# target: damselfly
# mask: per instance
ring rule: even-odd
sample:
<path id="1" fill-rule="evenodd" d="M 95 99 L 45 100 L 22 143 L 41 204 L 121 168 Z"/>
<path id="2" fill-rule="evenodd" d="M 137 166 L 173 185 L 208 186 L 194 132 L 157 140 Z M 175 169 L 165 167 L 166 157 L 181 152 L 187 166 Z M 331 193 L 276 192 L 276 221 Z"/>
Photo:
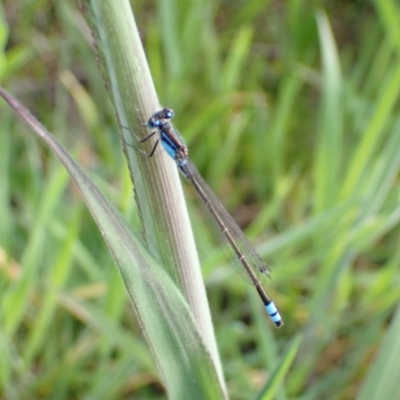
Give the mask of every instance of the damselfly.
<path id="1" fill-rule="evenodd" d="M 169 121 L 174 115 L 173 109 L 166 108 L 153 114 L 149 119 L 146 126 L 151 129 L 157 129 L 141 140 L 142 143 L 158 133 L 159 137 L 149 155 L 151 157 L 154 153 L 159 142 L 160 142 L 169 155 L 173 158 L 177 166 L 186 178 L 190 181 L 221 231 L 223 237 L 228 243 L 244 273 L 255 287 L 263 303 L 266 310 L 272 321 L 277 327 L 281 327 L 283 323 L 282 319 L 275 305 L 264 289 L 260 281 L 263 276 L 268 275 L 268 268 L 236 223 L 216 197 L 189 159 L 188 154 L 188 150 L 179 134 L 172 126 Z"/>

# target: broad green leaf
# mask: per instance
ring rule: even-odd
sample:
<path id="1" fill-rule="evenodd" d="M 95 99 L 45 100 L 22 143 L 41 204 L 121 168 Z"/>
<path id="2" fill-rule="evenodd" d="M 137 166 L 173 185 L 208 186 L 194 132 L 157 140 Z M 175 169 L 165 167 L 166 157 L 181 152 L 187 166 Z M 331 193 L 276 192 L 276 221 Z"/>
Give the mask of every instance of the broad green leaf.
<path id="1" fill-rule="evenodd" d="M 35 118 L 16 100 L 0 87 L 0 94 L 50 148 L 59 158 L 78 187 L 119 268 L 137 316 L 151 348 L 170 398 L 175 399 L 212 399 L 225 398 L 212 362 L 202 342 L 197 325 L 182 295 L 168 275 L 154 260 L 137 237 L 134 236 L 119 215 L 65 150 Z"/>

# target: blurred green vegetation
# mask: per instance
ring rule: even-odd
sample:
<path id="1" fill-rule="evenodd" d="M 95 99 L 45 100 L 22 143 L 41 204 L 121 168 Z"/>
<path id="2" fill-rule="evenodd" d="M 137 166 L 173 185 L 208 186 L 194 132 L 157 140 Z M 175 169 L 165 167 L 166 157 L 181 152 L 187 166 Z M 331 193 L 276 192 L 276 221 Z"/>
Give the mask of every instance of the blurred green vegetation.
<path id="1" fill-rule="evenodd" d="M 204 272 L 222 361 L 231 399 L 251 399 L 258 394 L 293 337 L 303 334 L 300 350 L 277 397 L 305 399 L 375 399 L 375 389 L 381 398 L 400 398 L 397 359 L 400 336 L 395 334 L 398 323 L 399 273 L 400 65 L 400 8 L 395 1 L 261 1 L 163 0 L 155 2 L 134 1 L 133 8 L 162 104 L 176 110 L 174 122 L 186 140 L 194 163 L 270 264 L 274 273 L 267 289 L 279 307 L 286 324 L 279 332 L 271 326 L 250 287 L 228 267 L 211 257 L 204 257 Z M 29 132 L 3 104 L 0 110 L 2 129 L 0 136 L 0 349 L 0 393 L 2 398 L 128 398 L 151 399 L 166 398 L 151 355 L 130 306 L 120 278 L 99 232 L 60 163 Z M 1 85 L 26 105 L 92 175 L 105 194 L 119 207 L 135 229 L 140 230 L 129 174 L 123 158 L 115 117 L 94 52 L 90 33 L 76 3 L 26 0 L 5 0 L 2 5 L 0 74 Z M 193 206 L 196 230 L 207 232 Z M 202 254 L 211 254 L 207 240 L 197 243 Z"/>

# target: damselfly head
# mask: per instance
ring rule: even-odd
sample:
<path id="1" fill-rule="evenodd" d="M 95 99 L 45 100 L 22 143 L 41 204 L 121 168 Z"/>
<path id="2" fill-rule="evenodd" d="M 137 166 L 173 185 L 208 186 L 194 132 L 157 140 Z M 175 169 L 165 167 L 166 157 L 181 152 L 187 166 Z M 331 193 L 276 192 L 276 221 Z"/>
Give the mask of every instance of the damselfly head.
<path id="1" fill-rule="evenodd" d="M 170 119 L 174 117 L 174 111 L 172 109 L 168 108 L 164 108 L 161 112 L 164 116 L 165 119 Z"/>
<path id="2" fill-rule="evenodd" d="M 147 124 L 147 127 L 152 129 L 153 128 L 159 128 L 162 124 L 161 120 L 153 116 L 148 120 Z"/>
<path id="3" fill-rule="evenodd" d="M 172 109 L 168 108 L 165 108 L 160 111 L 156 112 L 151 117 L 157 120 L 168 120 L 174 117 L 174 112 Z"/>

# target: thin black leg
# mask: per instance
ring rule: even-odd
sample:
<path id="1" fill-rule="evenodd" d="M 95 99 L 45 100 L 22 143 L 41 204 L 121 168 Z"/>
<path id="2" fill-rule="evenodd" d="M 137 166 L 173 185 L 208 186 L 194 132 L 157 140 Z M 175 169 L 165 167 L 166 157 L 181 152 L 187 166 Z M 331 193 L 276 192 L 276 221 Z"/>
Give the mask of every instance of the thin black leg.
<path id="1" fill-rule="evenodd" d="M 128 143 L 124 140 L 125 145 L 136 150 L 137 151 L 141 154 L 144 155 L 149 158 L 153 156 L 156 149 L 158 145 L 159 141 L 160 140 L 157 140 L 152 149 L 150 153 L 147 153 L 134 146 L 133 145 Z M 148 139 L 148 137 L 147 137 L 144 139 Z"/>

